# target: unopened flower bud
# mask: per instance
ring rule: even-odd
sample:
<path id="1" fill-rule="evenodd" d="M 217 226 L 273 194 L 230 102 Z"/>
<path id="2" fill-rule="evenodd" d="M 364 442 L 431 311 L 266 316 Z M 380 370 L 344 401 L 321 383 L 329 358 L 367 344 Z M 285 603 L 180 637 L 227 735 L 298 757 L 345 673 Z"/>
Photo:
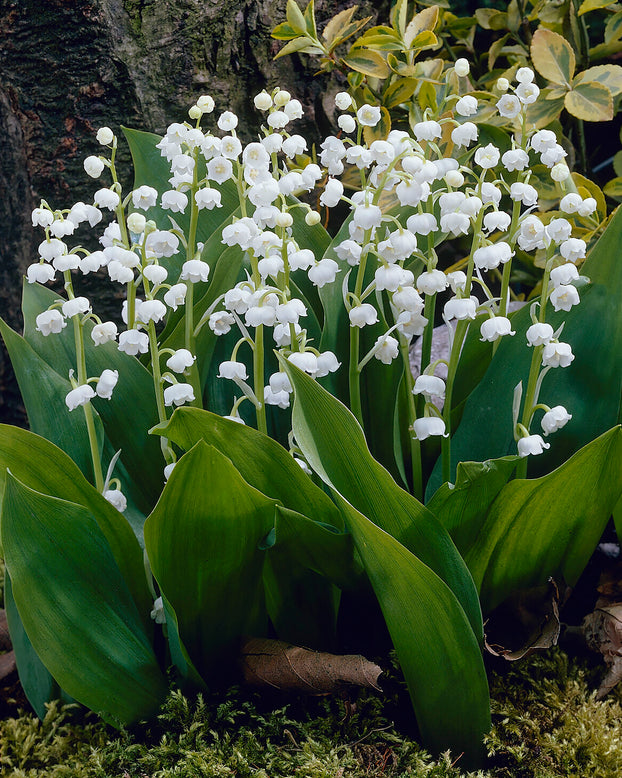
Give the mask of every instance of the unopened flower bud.
<path id="1" fill-rule="evenodd" d="M 127 220 L 127 225 L 130 231 L 135 234 L 140 234 L 144 231 L 146 223 L 146 219 L 144 215 L 135 212 L 130 214 Z"/>
<path id="2" fill-rule="evenodd" d="M 465 77 L 469 74 L 470 70 L 470 65 L 467 59 L 463 58 L 460 58 L 455 62 L 454 67 L 455 73 L 460 77 Z"/>
<path id="3" fill-rule="evenodd" d="M 273 104 L 271 97 L 265 90 L 255 96 L 254 101 L 255 107 L 259 110 L 265 111 L 270 109 Z"/>
<path id="4" fill-rule="evenodd" d="M 210 113 L 214 110 L 215 104 L 214 99 L 209 95 L 203 95 L 198 98 L 196 105 L 201 109 L 202 113 Z"/>
<path id="5" fill-rule="evenodd" d="M 98 178 L 104 170 L 105 164 L 99 157 L 95 156 L 88 156 L 84 161 L 84 167 L 85 171 L 90 177 L 94 178 Z"/>
<path id="6" fill-rule="evenodd" d="M 312 226 L 316 225 L 321 222 L 321 217 L 319 213 L 311 210 L 305 216 L 305 221 L 308 226 Z"/>
<path id="7" fill-rule="evenodd" d="M 286 228 L 291 227 L 293 223 L 293 219 L 291 215 L 287 212 L 279 212 L 276 218 L 276 223 L 279 227 Z"/>
<path id="8" fill-rule="evenodd" d="M 497 84 L 496 82 L 497 89 L 501 92 L 507 92 L 509 88 L 510 85 L 508 79 L 504 78 L 505 77 L 501 77 L 497 79 Z"/>
<path id="9" fill-rule="evenodd" d="M 570 173 L 568 166 L 564 162 L 560 162 L 555 164 L 551 170 L 550 173 L 552 179 L 557 182 L 563 182 L 569 177 Z"/>
<path id="10" fill-rule="evenodd" d="M 114 138 L 114 134 L 112 130 L 108 127 L 101 127 L 97 132 L 96 137 L 97 141 L 102 145 L 107 145 L 111 144 Z"/>
<path id="11" fill-rule="evenodd" d="M 196 105 L 192 105 L 194 106 L 191 106 L 188 112 L 189 117 L 194 120 L 198 119 L 202 116 L 202 112 L 200 108 Z"/>
<path id="12" fill-rule="evenodd" d="M 291 98 L 291 96 L 289 92 L 285 90 L 278 90 L 274 97 L 274 106 L 281 107 L 288 103 Z"/>

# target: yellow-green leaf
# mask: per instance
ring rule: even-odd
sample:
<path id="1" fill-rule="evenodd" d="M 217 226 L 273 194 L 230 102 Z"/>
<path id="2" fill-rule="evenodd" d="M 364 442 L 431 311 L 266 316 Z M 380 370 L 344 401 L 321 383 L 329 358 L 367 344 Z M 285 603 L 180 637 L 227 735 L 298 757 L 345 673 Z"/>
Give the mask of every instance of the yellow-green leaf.
<path id="1" fill-rule="evenodd" d="M 362 35 L 353 45 L 350 54 L 352 54 L 354 49 L 366 47 L 383 50 L 402 50 L 403 46 L 400 38 L 391 27 L 381 26 L 377 26 L 371 28 Z"/>
<path id="2" fill-rule="evenodd" d="M 600 65 L 592 67 L 578 74 L 574 80 L 573 84 L 591 82 L 596 82 L 608 88 L 614 98 L 622 92 L 622 66 L 610 64 L 612 65 Z"/>
<path id="3" fill-rule="evenodd" d="M 569 113 L 578 118 L 587 121 L 610 121 L 613 117 L 613 101 L 611 93 L 606 87 L 597 82 L 577 83 L 566 95 L 564 99 L 564 104 Z"/>
<path id="4" fill-rule="evenodd" d="M 508 33 L 492 43 L 488 53 L 488 68 L 490 72 L 494 67 L 496 60 L 500 54 L 502 49 L 509 37 L 509 33 Z"/>
<path id="5" fill-rule="evenodd" d="M 323 53 L 321 49 L 317 47 L 311 39 L 305 36 L 302 36 L 288 42 L 276 55 L 275 59 L 295 53 L 321 54 Z"/>
<path id="6" fill-rule="evenodd" d="M 277 40 L 290 40 L 296 38 L 300 35 L 300 32 L 291 27 L 286 21 L 276 26 L 270 35 Z"/>
<path id="7" fill-rule="evenodd" d="M 518 31 L 522 22 L 523 16 L 518 4 L 517 0 L 511 0 L 508 6 L 507 12 L 508 20 L 508 29 L 514 32 Z"/>
<path id="8" fill-rule="evenodd" d="M 489 30 L 500 30 L 508 28 L 508 22 L 507 13 L 494 9 L 478 8 L 475 13 L 475 17 L 479 25 L 483 28 Z"/>
<path id="9" fill-rule="evenodd" d="M 622 200 L 622 177 L 616 177 L 608 182 L 604 187 L 604 193 L 608 196 L 614 199 L 618 200 Z"/>
<path id="10" fill-rule="evenodd" d="M 303 13 L 300 9 L 295 0 L 288 0 L 287 4 L 286 13 L 287 21 L 291 27 L 299 32 L 299 34 L 305 34 L 306 30 L 306 22 Z"/>
<path id="11" fill-rule="evenodd" d="M 432 31 L 421 31 L 412 42 L 410 48 L 414 50 L 420 50 L 437 47 L 438 43 L 438 38 Z"/>
<path id="12" fill-rule="evenodd" d="M 400 78 L 386 88 L 382 99 L 385 106 L 390 109 L 395 107 L 408 100 L 414 93 L 418 85 L 418 80 L 411 78 Z"/>
<path id="13" fill-rule="evenodd" d="M 617 176 L 622 176 L 622 150 L 616 153 L 613 160 L 613 164 L 614 170 Z"/>
<path id="14" fill-rule="evenodd" d="M 555 86 L 545 91 L 547 92 L 543 99 L 550 100 L 556 100 L 560 98 L 563 98 L 568 90 L 565 86 Z"/>
<path id="15" fill-rule="evenodd" d="M 609 0 L 584 0 L 581 4 L 578 10 L 578 15 L 580 16 L 586 13 L 591 11 L 609 7 L 614 4 Z"/>
<path id="16" fill-rule="evenodd" d="M 309 0 L 308 4 L 304 11 L 303 17 L 305 21 L 307 34 L 314 38 L 317 38 L 317 32 L 314 13 L 314 0 Z"/>
<path id="17" fill-rule="evenodd" d="M 607 212 L 607 208 L 605 198 L 603 193 L 599 186 L 591 180 L 574 171 L 571 175 L 573 181 L 579 193 L 584 199 L 587 197 L 593 197 L 597 203 L 597 209 L 596 214 L 601 220 L 606 218 Z"/>
<path id="18" fill-rule="evenodd" d="M 423 31 L 433 31 L 438 21 L 438 6 L 431 6 L 414 15 L 404 32 L 403 39 L 406 46 L 410 47 L 414 39 Z"/>
<path id="19" fill-rule="evenodd" d="M 394 30 L 403 36 L 406 28 L 407 8 L 408 4 L 408 0 L 398 0 L 393 6 L 390 13 L 390 23 Z"/>
<path id="20" fill-rule="evenodd" d="M 610 43 L 619 40 L 622 35 L 622 11 L 618 11 L 606 21 L 604 39 L 605 43 Z"/>
<path id="21" fill-rule="evenodd" d="M 364 139 L 368 147 L 375 140 L 385 140 L 391 129 L 391 118 L 387 109 L 383 106 L 381 106 L 381 119 L 375 127 L 365 126 L 363 132 Z"/>
<path id="22" fill-rule="evenodd" d="M 332 45 L 333 40 L 338 37 L 343 29 L 349 25 L 354 14 L 357 8 L 355 5 L 342 11 L 331 18 L 324 28 L 322 35 L 328 46 Z"/>
<path id="23" fill-rule="evenodd" d="M 613 57 L 622 52 L 622 40 L 613 40 L 609 42 L 597 45 L 589 50 L 589 56 L 591 61 L 597 60 L 601 60 Z"/>
<path id="24" fill-rule="evenodd" d="M 389 52 L 386 63 L 392 71 L 404 77 L 412 77 L 416 76 L 417 72 L 416 66 L 413 64 L 409 64 L 399 59 L 393 54 Z"/>
<path id="25" fill-rule="evenodd" d="M 356 71 L 373 77 L 382 78 L 386 78 L 390 72 L 387 63 L 378 52 L 370 50 L 357 50 L 343 58 L 344 63 Z"/>
<path id="26" fill-rule="evenodd" d="M 425 111 L 426 108 L 430 108 L 435 112 L 438 106 L 436 92 L 433 86 L 430 82 L 423 82 L 418 94 L 418 101 L 422 111 Z"/>
<path id="27" fill-rule="evenodd" d="M 531 46 L 531 53 L 533 64 L 540 75 L 557 84 L 569 86 L 575 71 L 576 63 L 574 51 L 564 37 L 548 29 L 540 28 L 533 35 Z"/>
<path id="28" fill-rule="evenodd" d="M 533 125 L 538 129 L 545 127 L 553 121 L 558 118 L 564 106 L 564 102 L 563 98 L 559 98 L 550 100 L 546 99 L 546 90 L 542 90 L 540 98 L 527 107 L 527 120 L 528 126 Z"/>

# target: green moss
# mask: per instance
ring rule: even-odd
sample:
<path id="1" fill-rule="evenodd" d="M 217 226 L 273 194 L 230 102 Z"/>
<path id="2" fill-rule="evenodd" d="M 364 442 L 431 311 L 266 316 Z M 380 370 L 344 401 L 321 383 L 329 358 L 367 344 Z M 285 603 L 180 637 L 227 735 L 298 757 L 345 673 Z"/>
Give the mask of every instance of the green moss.
<path id="1" fill-rule="evenodd" d="M 207 776 L 270 778 L 293 776 L 300 778 L 381 778 L 569 778 L 573 776 L 613 778 L 622 763 L 622 698 L 618 692 L 603 702 L 594 701 L 594 692 L 603 669 L 585 660 L 570 660 L 558 649 L 513 665 L 502 666 L 491 676 L 494 727 L 487 741 L 490 757 L 486 771 L 461 773 L 459 760 L 447 753 L 435 761 L 393 722 L 409 719 L 400 682 L 389 678 L 388 686 L 396 690 L 381 697 L 362 693 L 353 707 L 336 698 L 296 698 L 261 694 L 233 688 L 226 695 L 189 698 L 172 690 L 157 721 L 118 733 L 74 707 L 51 705 L 43 723 L 30 714 L 0 722 L 0 774 L 9 778 L 113 778 L 155 778 Z"/>

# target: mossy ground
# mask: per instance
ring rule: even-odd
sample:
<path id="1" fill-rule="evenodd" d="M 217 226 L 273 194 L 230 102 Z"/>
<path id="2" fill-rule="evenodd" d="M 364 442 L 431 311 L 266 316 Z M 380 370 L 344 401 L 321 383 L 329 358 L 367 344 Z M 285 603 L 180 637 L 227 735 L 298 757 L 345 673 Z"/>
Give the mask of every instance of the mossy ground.
<path id="1" fill-rule="evenodd" d="M 491 672 L 494 727 L 487 741 L 490 758 L 485 770 L 475 773 L 462 772 L 458 756 L 446 754 L 436 761 L 419 748 L 412 736 L 407 698 L 398 680 L 389 677 L 385 696 L 361 693 L 352 709 L 337 698 L 302 698 L 267 695 L 245 689 L 231 689 L 226 695 L 186 698 L 178 691 L 171 692 L 157 722 L 119 732 L 77 709 L 51 705 L 43 723 L 29 713 L 0 721 L 0 775 L 10 778 L 151 778 L 221 776 L 268 778 L 291 776 L 309 778 L 371 778 L 407 776 L 419 778 L 614 778 L 622 773 L 622 693 L 615 692 L 603 702 L 596 702 L 593 695 L 603 668 L 589 658 L 570 659 L 559 648 L 512 665 L 500 665 Z"/>

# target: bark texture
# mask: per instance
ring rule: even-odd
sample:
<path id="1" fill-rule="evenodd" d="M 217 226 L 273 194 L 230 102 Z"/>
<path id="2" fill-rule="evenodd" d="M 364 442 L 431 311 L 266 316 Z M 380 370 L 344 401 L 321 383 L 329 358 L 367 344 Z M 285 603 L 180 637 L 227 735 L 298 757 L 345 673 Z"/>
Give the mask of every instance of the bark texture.
<path id="1" fill-rule="evenodd" d="M 316 139 L 331 126 L 324 107 L 325 78 L 312 78 L 313 68 L 296 56 L 273 60 L 280 44 L 269 37 L 274 26 L 285 19 L 286 0 L 45 0 L 0 0 L 0 129 L 3 138 L 0 171 L 0 313 L 15 329 L 20 326 L 19 304 L 22 274 L 33 260 L 42 233 L 33 234 L 29 212 L 44 198 L 55 208 L 65 208 L 80 200 L 90 202 L 97 186 L 83 174 L 82 160 L 98 149 L 94 132 L 104 124 L 118 131 L 121 124 L 161 133 L 171 121 L 184 119 L 188 107 L 200 93 L 212 94 L 218 110 L 231 109 L 239 115 L 243 134 L 248 140 L 259 123 L 250 98 L 258 91 L 278 85 L 288 89 L 304 102 L 307 118 L 298 125 L 299 130 Z M 0 422 L 24 423 L 24 416 L 5 352 L 0 353 Z M 315 0 L 319 26 L 351 3 L 334 0 Z M 387 15 L 391 0 L 359 2 L 359 14 Z M 118 302 L 108 293 L 109 303 L 118 307 Z"/>

